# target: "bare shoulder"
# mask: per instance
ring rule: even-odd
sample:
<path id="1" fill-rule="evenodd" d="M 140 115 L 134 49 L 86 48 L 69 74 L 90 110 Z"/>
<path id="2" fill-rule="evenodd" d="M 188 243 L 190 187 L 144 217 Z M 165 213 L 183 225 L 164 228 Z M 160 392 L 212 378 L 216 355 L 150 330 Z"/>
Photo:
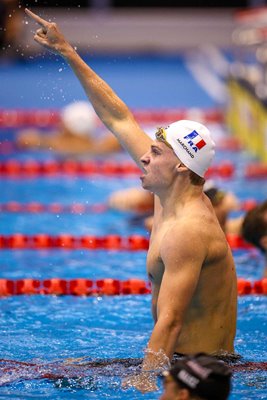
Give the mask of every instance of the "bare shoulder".
<path id="1" fill-rule="evenodd" d="M 163 259 L 169 258 L 182 259 L 183 261 L 187 259 L 192 259 L 196 258 L 201 259 L 205 258 L 206 254 L 206 249 L 205 240 L 203 240 L 202 229 L 199 224 L 195 227 L 196 220 L 190 217 L 188 218 L 183 218 L 178 221 L 173 222 L 170 226 L 165 232 L 161 242 L 160 248 L 160 252 Z"/>

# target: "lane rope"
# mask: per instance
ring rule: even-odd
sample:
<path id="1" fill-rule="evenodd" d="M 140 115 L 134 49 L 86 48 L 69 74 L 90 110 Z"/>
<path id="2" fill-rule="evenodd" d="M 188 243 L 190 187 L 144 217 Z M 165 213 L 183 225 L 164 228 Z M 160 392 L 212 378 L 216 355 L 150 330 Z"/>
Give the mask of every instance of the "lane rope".
<path id="1" fill-rule="evenodd" d="M 0 162 L 0 174 L 10 176 L 31 176 L 62 174 L 75 175 L 79 174 L 86 175 L 119 175 L 140 174 L 140 170 L 134 163 L 130 162 L 102 161 L 104 162 L 96 161 L 85 161 L 67 160 L 59 161 L 53 160 L 41 162 L 33 159 L 23 161 L 19 161 L 15 159 L 8 159 L 10 160 Z M 206 178 L 213 176 L 217 176 L 223 178 L 230 178 L 233 176 L 235 169 L 233 163 L 227 161 L 210 167 L 206 173 Z"/>
<path id="2" fill-rule="evenodd" d="M 95 250 L 99 249 L 132 251 L 139 250 L 147 250 L 149 245 L 149 238 L 141 235 L 132 235 L 127 237 L 123 237 L 119 235 L 114 235 L 100 236 L 90 235 L 76 236 L 66 233 L 53 236 L 46 233 L 40 233 L 33 235 L 28 235 L 20 233 L 15 233 L 11 235 L 0 235 L 0 249 L 18 249 L 22 250 L 29 249 L 35 250 L 39 249 L 50 249 L 54 248 L 70 250 L 81 249 L 86 249 Z"/>
<path id="3" fill-rule="evenodd" d="M 119 175 L 140 174 L 140 170 L 133 162 L 99 161 L 79 161 L 70 159 L 61 161 L 51 160 L 41 162 L 34 159 L 19 161 L 13 157 L 7 160 L 0 162 L 0 174 L 8 177 L 17 176 L 23 177 L 28 176 L 32 177 L 42 175 L 49 176 L 57 174 L 78 175 L 76 174 L 87 175 Z M 229 161 L 226 161 L 210 167 L 205 174 L 205 178 L 215 177 L 219 177 L 228 179 L 233 177 L 236 171 L 235 164 Z M 245 168 L 243 172 L 243 177 L 247 179 L 267 179 L 267 165 L 259 163 L 250 163 Z"/>
<path id="4" fill-rule="evenodd" d="M 64 233 L 57 235 L 51 235 L 47 233 L 38 233 L 33 235 L 29 235 L 21 233 L 13 233 L 15 234 L 8 235 L 0 234 L 0 250 L 8 249 L 17 250 L 24 250 L 29 249 L 34 250 L 51 249 L 53 248 L 71 250 L 80 249 L 97 250 L 97 249 L 134 251 L 141 250 L 147 250 L 149 246 L 149 238 L 141 235 L 132 235 L 125 237 L 116 234 L 112 234 L 104 236 L 89 235 L 75 236 L 68 233 Z M 232 250 L 255 250 L 255 246 L 245 241 L 241 236 L 233 234 L 229 234 L 226 236 L 229 244 Z"/>
<path id="5" fill-rule="evenodd" d="M 10 201 L 6 203 L 0 204 L 0 212 L 17 213 L 33 213 L 37 214 L 42 213 L 49 213 L 58 214 L 69 213 L 73 214 L 96 213 L 102 213 L 106 212 L 110 209 L 113 210 L 107 204 L 101 203 L 91 204 L 75 203 L 68 205 L 63 204 L 59 203 L 54 203 L 46 204 L 38 202 L 20 203 L 16 201 Z M 254 208 L 258 203 L 256 199 L 251 198 L 241 202 L 240 207 L 240 211 L 248 211 Z M 144 210 L 147 211 L 147 209 Z"/>
<path id="6" fill-rule="evenodd" d="M 145 294 L 151 294 L 151 286 L 150 282 L 140 279 L 133 278 L 126 280 L 111 279 L 109 278 L 94 280 L 83 278 L 70 279 L 54 278 L 45 279 L 43 280 L 30 278 L 16 280 L 12 279 L 0 279 L 0 296 L 4 297 L 12 295 L 35 295 L 39 294 L 46 295 L 65 295 L 88 296 L 114 295 Z M 237 279 L 238 296 L 247 295 L 267 295 L 267 278 L 265 278 L 252 282 L 242 278 Z"/>

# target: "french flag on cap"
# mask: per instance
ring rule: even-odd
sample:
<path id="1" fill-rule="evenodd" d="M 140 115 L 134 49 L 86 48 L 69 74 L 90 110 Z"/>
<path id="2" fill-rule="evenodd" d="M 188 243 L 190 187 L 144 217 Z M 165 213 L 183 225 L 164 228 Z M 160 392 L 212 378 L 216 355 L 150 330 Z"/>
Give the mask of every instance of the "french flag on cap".
<path id="1" fill-rule="evenodd" d="M 196 146 L 199 150 L 205 146 L 206 144 L 206 143 L 200 135 L 194 130 L 189 134 L 184 137 L 184 139 L 188 139 L 189 143 L 190 144 Z"/>

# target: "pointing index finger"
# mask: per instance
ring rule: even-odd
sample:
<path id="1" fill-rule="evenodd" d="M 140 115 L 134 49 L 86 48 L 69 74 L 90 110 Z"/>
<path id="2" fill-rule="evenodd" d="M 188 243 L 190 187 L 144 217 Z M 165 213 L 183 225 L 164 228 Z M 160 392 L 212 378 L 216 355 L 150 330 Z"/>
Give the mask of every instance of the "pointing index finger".
<path id="1" fill-rule="evenodd" d="M 33 12 L 26 8 L 25 9 L 25 13 L 39 24 L 43 27 L 46 28 L 47 28 L 47 27 L 49 23 L 49 22 L 43 19 L 37 15 L 33 13 Z"/>

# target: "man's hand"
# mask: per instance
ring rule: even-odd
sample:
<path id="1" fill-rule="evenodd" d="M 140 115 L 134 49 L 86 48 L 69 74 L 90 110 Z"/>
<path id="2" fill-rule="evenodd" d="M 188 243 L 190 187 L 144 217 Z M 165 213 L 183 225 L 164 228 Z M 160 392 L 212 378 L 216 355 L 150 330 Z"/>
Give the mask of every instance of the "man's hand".
<path id="1" fill-rule="evenodd" d="M 67 50 L 72 49 L 71 45 L 67 42 L 63 35 L 60 31 L 55 23 L 48 22 L 32 12 L 26 8 L 24 12 L 42 27 L 36 31 L 34 38 L 35 41 L 46 48 L 55 53 L 63 56 Z"/>
<path id="2" fill-rule="evenodd" d="M 130 376 L 124 379 L 122 383 L 122 387 L 125 389 L 134 388 L 138 390 L 142 393 L 157 391 L 159 389 L 157 385 L 157 378 L 156 374 L 149 372 L 140 372 L 139 374 L 133 375 Z"/>

